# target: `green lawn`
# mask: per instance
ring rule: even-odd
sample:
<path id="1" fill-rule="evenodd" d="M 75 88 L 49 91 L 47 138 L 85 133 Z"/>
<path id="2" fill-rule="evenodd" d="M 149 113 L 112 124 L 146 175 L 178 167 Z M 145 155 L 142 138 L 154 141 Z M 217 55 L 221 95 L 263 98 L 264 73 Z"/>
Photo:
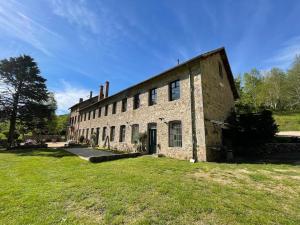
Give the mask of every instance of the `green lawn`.
<path id="1" fill-rule="evenodd" d="M 280 113 L 274 114 L 274 118 L 276 122 L 279 126 L 279 130 L 282 131 L 300 131 L 300 112 L 296 112 L 298 113 Z"/>
<path id="2" fill-rule="evenodd" d="M 150 156 L 93 164 L 60 150 L 37 150 L 18 153 L 4 153 L 0 151 L 0 223 L 5 225 L 14 224 L 126 224 L 262 224 L 300 224 L 300 166 L 263 164 L 234 164 L 200 163 L 192 164 L 188 162 L 165 158 L 154 158 Z"/>

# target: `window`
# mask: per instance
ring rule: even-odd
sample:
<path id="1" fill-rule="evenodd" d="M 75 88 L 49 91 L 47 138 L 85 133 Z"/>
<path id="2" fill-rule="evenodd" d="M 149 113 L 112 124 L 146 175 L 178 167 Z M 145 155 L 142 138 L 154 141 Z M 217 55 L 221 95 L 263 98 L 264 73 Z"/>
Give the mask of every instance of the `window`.
<path id="1" fill-rule="evenodd" d="M 76 124 L 76 115 L 75 117 L 74 124 Z"/>
<path id="2" fill-rule="evenodd" d="M 122 100 L 122 112 L 126 112 L 127 108 L 127 98 L 126 98 Z"/>
<path id="3" fill-rule="evenodd" d="M 220 61 L 218 64 L 219 74 L 219 75 L 223 80 L 223 69 L 222 64 Z"/>
<path id="4" fill-rule="evenodd" d="M 149 106 L 157 104 L 157 90 L 155 87 L 153 90 L 152 88 L 149 92 Z"/>
<path id="5" fill-rule="evenodd" d="M 115 133 L 115 126 L 112 126 L 110 130 L 110 141 L 114 141 Z"/>
<path id="6" fill-rule="evenodd" d="M 182 129 L 181 122 L 179 121 L 169 122 L 169 146 L 172 147 L 182 147 Z"/>
<path id="7" fill-rule="evenodd" d="M 107 128 L 105 127 L 103 127 L 102 137 L 102 141 L 105 141 L 106 136 L 107 136 L 106 132 Z"/>
<path id="8" fill-rule="evenodd" d="M 84 136 L 84 132 L 85 130 L 83 128 L 82 132 L 82 136 Z"/>
<path id="9" fill-rule="evenodd" d="M 83 120 L 83 114 L 81 114 L 80 119 L 81 123 Z"/>
<path id="10" fill-rule="evenodd" d="M 98 117 L 101 117 L 101 107 L 99 107 L 98 112 Z"/>
<path id="11" fill-rule="evenodd" d="M 88 139 L 89 129 L 86 129 L 86 139 Z"/>
<path id="12" fill-rule="evenodd" d="M 140 98 L 139 94 L 135 94 L 137 95 L 134 95 L 133 102 L 133 109 L 136 109 L 140 107 Z"/>
<path id="13" fill-rule="evenodd" d="M 91 128 L 91 138 L 94 132 L 94 128 Z"/>
<path id="14" fill-rule="evenodd" d="M 181 81 L 177 80 L 172 82 L 169 84 L 169 100 L 171 101 L 176 100 L 180 98 L 180 82 Z"/>
<path id="15" fill-rule="evenodd" d="M 105 116 L 109 115 L 108 114 L 108 105 L 106 105 L 105 108 Z"/>
<path id="16" fill-rule="evenodd" d="M 125 125 L 121 125 L 123 126 L 120 126 L 120 131 L 119 142 L 124 142 L 125 140 L 125 136 L 126 130 Z"/>
<path id="17" fill-rule="evenodd" d="M 116 114 L 116 112 L 117 102 L 114 102 L 113 105 L 112 110 L 112 114 Z"/>
<path id="18" fill-rule="evenodd" d="M 134 124 L 133 126 L 132 124 L 132 130 L 131 143 L 138 143 L 139 135 L 139 126 L 138 124 Z"/>
<path id="19" fill-rule="evenodd" d="M 84 117 L 84 121 L 86 121 L 86 115 L 87 113 L 85 111 Z"/>
<path id="20" fill-rule="evenodd" d="M 88 120 L 90 120 L 91 115 L 91 111 L 89 111 L 88 114 Z"/>
<path id="21" fill-rule="evenodd" d="M 96 113 L 96 109 L 94 109 L 93 112 L 93 119 L 95 119 Z"/>

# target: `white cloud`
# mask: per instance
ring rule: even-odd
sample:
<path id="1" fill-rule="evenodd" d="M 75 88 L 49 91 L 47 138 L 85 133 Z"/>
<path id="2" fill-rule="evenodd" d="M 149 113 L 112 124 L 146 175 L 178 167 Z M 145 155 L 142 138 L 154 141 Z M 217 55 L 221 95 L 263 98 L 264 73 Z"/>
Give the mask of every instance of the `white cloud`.
<path id="1" fill-rule="evenodd" d="M 32 18 L 25 14 L 29 14 L 24 7 L 20 3 L 13 1 L 0 1 L 0 31 L 7 35 L 25 42 L 48 56 L 52 56 L 52 52 L 48 48 L 50 39 L 61 39 L 60 35 L 59 35 L 52 31 L 47 28 L 40 23 L 36 21 Z M 31 11 L 30 13 L 31 17 L 32 15 Z"/>
<path id="2" fill-rule="evenodd" d="M 57 102 L 58 109 L 57 110 L 57 114 L 65 114 L 69 112 L 69 110 L 68 110 L 72 105 L 76 104 L 79 100 L 79 98 L 87 98 L 89 94 L 89 90 L 82 88 L 80 88 L 73 86 L 67 82 L 65 81 L 61 81 L 62 87 L 62 89 L 54 91 L 54 95 Z"/>
<path id="3" fill-rule="evenodd" d="M 295 37 L 282 44 L 281 48 L 276 53 L 271 59 L 266 60 L 267 63 L 271 64 L 276 65 L 276 67 L 287 69 L 292 63 L 295 56 L 300 54 L 300 36 L 296 36 L 298 37 Z"/>
<path id="4" fill-rule="evenodd" d="M 99 31 L 98 23 L 96 14 L 88 8 L 86 2 L 83 0 L 78 1 L 68 0 L 52 0 L 53 12 L 55 14 L 68 20 L 69 23 L 77 25 L 81 27 L 85 27 L 89 29 L 94 33 L 98 33 Z"/>

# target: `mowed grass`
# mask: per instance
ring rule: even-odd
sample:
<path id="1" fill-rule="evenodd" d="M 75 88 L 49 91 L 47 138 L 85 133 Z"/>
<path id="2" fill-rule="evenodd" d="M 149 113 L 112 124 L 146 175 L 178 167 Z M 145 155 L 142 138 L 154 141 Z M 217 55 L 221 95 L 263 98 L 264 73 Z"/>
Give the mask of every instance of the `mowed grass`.
<path id="1" fill-rule="evenodd" d="M 277 124 L 278 126 L 279 124 L 279 130 L 282 131 L 300 131 L 300 112 L 296 112 L 294 113 L 282 113 L 274 114 L 274 118 Z"/>
<path id="2" fill-rule="evenodd" d="M 4 153 L 0 151 L 0 224 L 73 224 L 221 224 L 300 224 L 300 167 L 295 165 L 253 164 L 234 164 L 200 163 L 192 164 L 186 161 L 164 158 L 154 158 L 150 156 L 93 164 L 60 150 L 36 150 L 17 153 Z"/>

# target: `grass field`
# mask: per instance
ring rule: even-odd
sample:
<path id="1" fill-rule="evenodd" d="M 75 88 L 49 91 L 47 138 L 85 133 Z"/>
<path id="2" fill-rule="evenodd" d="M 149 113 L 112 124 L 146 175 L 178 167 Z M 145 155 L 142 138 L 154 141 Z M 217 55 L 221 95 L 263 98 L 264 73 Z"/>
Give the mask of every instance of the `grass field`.
<path id="1" fill-rule="evenodd" d="M 279 130 L 282 131 L 300 131 L 300 112 L 296 113 L 286 113 L 274 114 L 274 118 L 276 122 L 279 126 Z"/>
<path id="2" fill-rule="evenodd" d="M 300 166 L 290 165 L 258 164 L 234 164 L 200 163 L 192 164 L 188 162 L 165 158 L 155 158 L 148 156 L 137 158 L 120 160 L 96 164 L 89 163 L 61 150 L 36 150 L 16 153 L 0 152 L 0 224 L 73 224 L 221 224 L 300 224 Z"/>

